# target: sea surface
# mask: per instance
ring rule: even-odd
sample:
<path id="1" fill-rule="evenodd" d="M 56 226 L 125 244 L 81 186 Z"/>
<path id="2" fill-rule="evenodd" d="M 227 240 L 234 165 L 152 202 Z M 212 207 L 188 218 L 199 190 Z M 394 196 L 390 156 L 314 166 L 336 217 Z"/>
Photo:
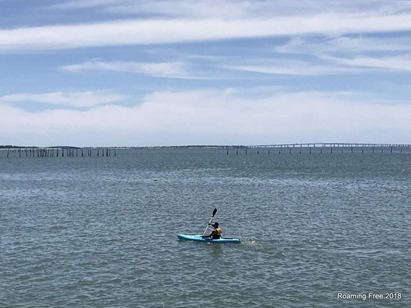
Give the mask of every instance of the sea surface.
<path id="1" fill-rule="evenodd" d="M 111 156 L 57 157 L 30 157 L 0 154 L 0 307 L 299 307 L 411 307 L 411 153 L 345 151 L 302 153 L 262 149 L 232 150 L 217 148 L 160 148 L 156 149 L 119 149 Z M 225 237 L 240 237 L 241 244 L 206 244 L 178 240 L 176 233 L 203 234 L 214 208 L 219 209 L 214 220 L 219 222 Z"/>

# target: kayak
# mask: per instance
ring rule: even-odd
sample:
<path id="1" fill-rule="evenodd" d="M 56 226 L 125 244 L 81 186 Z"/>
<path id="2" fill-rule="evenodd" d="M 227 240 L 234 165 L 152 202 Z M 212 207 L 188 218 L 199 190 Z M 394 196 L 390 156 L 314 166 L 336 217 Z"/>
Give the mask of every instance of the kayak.
<path id="1" fill-rule="evenodd" d="M 234 238 L 224 238 L 222 237 L 218 239 L 206 238 L 204 238 L 200 235 L 199 235 L 178 234 L 177 233 L 177 237 L 182 240 L 186 240 L 199 242 L 214 243 L 240 243 L 240 239 Z"/>

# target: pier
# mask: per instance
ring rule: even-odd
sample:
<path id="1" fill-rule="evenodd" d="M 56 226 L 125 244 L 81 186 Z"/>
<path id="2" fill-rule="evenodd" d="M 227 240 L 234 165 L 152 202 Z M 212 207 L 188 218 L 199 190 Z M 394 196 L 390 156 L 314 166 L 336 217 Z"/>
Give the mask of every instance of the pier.
<path id="1" fill-rule="evenodd" d="M 254 153 L 258 155 L 263 154 L 318 154 L 357 153 L 411 153 L 411 144 L 391 144 L 369 143 L 289 143 L 285 144 L 267 144 L 259 145 L 237 146 L 226 146 L 225 149 L 227 155 L 232 154 L 246 154 L 246 155 Z"/>
<path id="2" fill-rule="evenodd" d="M 411 147 L 411 144 L 389 144 L 367 143 L 293 143 L 295 144 L 289 143 L 291 144 L 281 144 L 261 145 L 257 145 L 247 146 L 250 148 L 284 148 L 282 147 L 289 148 L 303 147 L 324 148 L 332 148 L 330 147 L 339 148 L 363 147 L 361 148 L 377 147 L 381 148 L 382 147 Z"/>
<path id="3" fill-rule="evenodd" d="M 311 154 L 316 153 L 327 153 L 333 154 L 334 153 L 407 153 L 405 152 L 411 153 L 411 144 L 391 144 L 369 143 L 294 143 L 292 144 L 276 144 L 258 145 L 246 146 L 250 149 L 255 149 L 259 154 L 262 150 L 266 150 L 268 154 L 278 152 L 279 154 L 284 153 L 300 153 L 298 154 L 307 153 Z"/>

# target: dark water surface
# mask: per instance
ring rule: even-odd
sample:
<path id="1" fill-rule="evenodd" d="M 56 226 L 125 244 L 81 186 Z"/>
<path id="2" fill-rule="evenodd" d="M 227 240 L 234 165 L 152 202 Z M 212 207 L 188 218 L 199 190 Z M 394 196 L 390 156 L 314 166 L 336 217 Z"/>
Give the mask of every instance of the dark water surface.
<path id="1" fill-rule="evenodd" d="M 212 305 L 218 307 L 411 307 L 411 153 L 270 154 L 253 151 L 226 154 L 222 149 L 147 149 L 143 150 L 118 150 L 116 156 L 104 157 L 0 158 L 0 307 L 204 307 Z M 218 210 L 216 217 L 226 237 L 241 237 L 242 243 L 238 245 L 217 245 L 179 241 L 175 233 L 202 234 L 215 206 Z"/>

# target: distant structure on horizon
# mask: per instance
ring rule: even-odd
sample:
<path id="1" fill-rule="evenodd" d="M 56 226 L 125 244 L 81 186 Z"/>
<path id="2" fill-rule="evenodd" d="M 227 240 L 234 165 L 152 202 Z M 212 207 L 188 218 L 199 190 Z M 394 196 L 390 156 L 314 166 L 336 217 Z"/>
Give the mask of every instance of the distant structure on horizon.
<path id="1" fill-rule="evenodd" d="M 365 143 L 295 143 L 293 144 L 278 144 L 256 145 L 196 145 L 174 146 L 129 147 L 81 147 L 65 146 L 37 147 L 6 145 L 0 145 L 0 158 L 5 157 L 25 157 L 29 158 L 40 157 L 116 157 L 118 151 L 123 152 L 133 150 L 172 150 L 170 151 L 187 149 L 190 150 L 196 149 L 201 150 L 212 149 L 224 151 L 228 155 L 234 153 L 238 155 L 243 153 L 247 155 L 253 153 L 260 154 L 264 153 L 271 154 L 280 154 L 285 153 L 292 154 L 296 153 L 301 154 L 350 153 L 411 153 L 411 144 L 387 144 Z"/>

